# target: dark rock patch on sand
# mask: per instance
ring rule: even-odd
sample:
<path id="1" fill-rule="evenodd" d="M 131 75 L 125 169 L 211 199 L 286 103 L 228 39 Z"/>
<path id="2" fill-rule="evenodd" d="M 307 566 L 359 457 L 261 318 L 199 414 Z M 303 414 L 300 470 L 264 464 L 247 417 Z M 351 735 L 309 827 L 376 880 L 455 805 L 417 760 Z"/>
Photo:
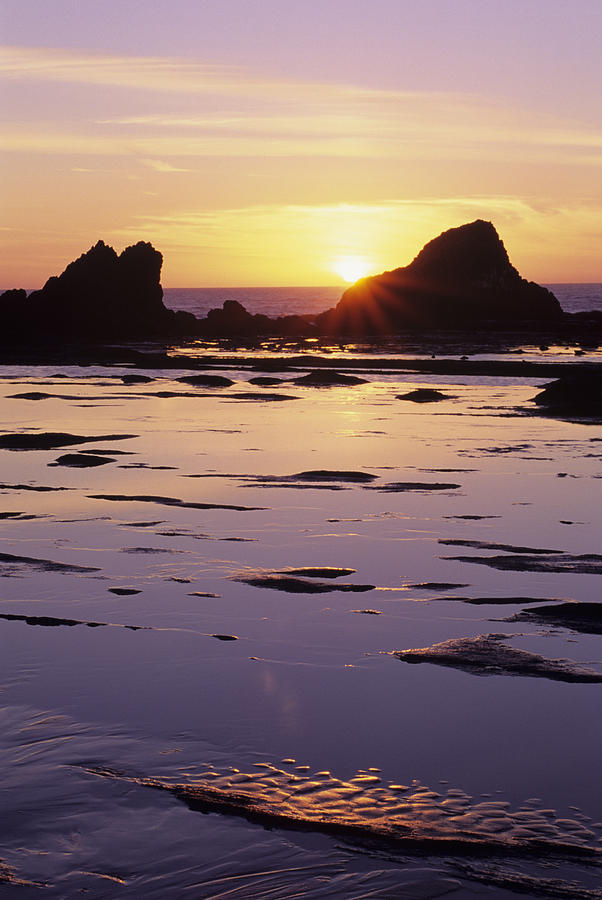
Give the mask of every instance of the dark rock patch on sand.
<path id="1" fill-rule="evenodd" d="M 174 549 L 166 548 L 144 547 L 128 547 L 126 548 L 122 548 L 120 552 L 130 554 L 152 554 L 154 553 L 171 554 L 182 552 Z"/>
<path id="2" fill-rule="evenodd" d="M 197 374 L 199 375 L 184 376 L 176 379 L 178 382 L 190 385 L 215 388 L 216 387 L 227 387 L 233 385 L 235 382 L 231 379 L 224 376 L 217 375 Z"/>
<path id="3" fill-rule="evenodd" d="M 357 570 L 350 568 L 324 567 L 303 567 L 301 568 L 293 568 L 285 570 L 279 570 L 274 573 L 278 575 L 301 576 L 307 578 L 338 578 L 354 574 Z"/>
<path id="4" fill-rule="evenodd" d="M 118 596 L 127 596 L 136 595 L 142 592 L 140 589 L 126 588 L 122 588 L 117 587 L 113 588 L 108 588 L 109 592 Z"/>
<path id="5" fill-rule="evenodd" d="M 257 386 L 267 387 L 279 385 L 285 383 L 285 380 L 271 376 L 257 376 L 249 379 L 248 383 Z"/>
<path id="6" fill-rule="evenodd" d="M 424 388 L 418 388 L 404 394 L 396 395 L 396 399 L 405 400 L 420 403 L 426 403 L 435 402 L 447 399 L 453 399 L 453 396 L 444 393 L 436 389 Z"/>
<path id="7" fill-rule="evenodd" d="M 0 553 L 0 574 L 4 575 L 18 571 L 27 568 L 31 568 L 48 572 L 83 573 L 100 571 L 99 567 L 85 566 L 62 563 L 42 558 L 35 558 L 4 553 Z"/>
<path id="8" fill-rule="evenodd" d="M 123 523 L 117 523 L 119 527 L 146 528 L 154 527 L 163 524 L 164 520 L 155 520 L 153 521 L 127 522 Z"/>
<path id="9" fill-rule="evenodd" d="M 293 395 L 267 392 L 258 392 L 246 391 L 248 392 L 231 393 L 227 394 L 225 398 L 229 401 L 262 402 L 275 402 L 296 400 L 300 398 Z"/>
<path id="10" fill-rule="evenodd" d="M 459 489 L 461 485 L 454 483 L 422 482 L 391 482 L 383 484 L 365 486 L 368 488 L 374 490 L 393 493 L 415 491 L 446 491 Z"/>
<path id="11" fill-rule="evenodd" d="M 177 470 L 177 466 L 159 465 L 152 465 L 148 463 L 142 462 L 123 464 L 117 468 L 124 469 L 136 469 L 159 470 L 163 471 L 166 470 Z"/>
<path id="12" fill-rule="evenodd" d="M 84 468 L 97 467 L 115 462 L 115 460 L 107 456 L 102 456 L 86 453 L 74 453 L 72 454 L 65 454 L 57 458 L 54 463 L 49 463 L 50 466 L 61 466 L 79 468 Z"/>
<path id="13" fill-rule="evenodd" d="M 101 622 L 95 622 L 83 620 L 76 620 L 65 618 L 45 616 L 8 614 L 0 614 L 0 619 L 8 621 L 24 621 L 27 625 L 36 626 L 51 627 L 66 626 L 70 627 L 82 625 L 92 628 L 101 627 L 116 627 L 134 631 L 139 630 L 154 630 L 148 626 L 135 626 Z"/>
<path id="14" fill-rule="evenodd" d="M 178 498 L 150 495 L 138 495 L 100 494 L 98 495 L 89 495 L 89 499 L 96 499 L 105 500 L 113 502 L 139 502 L 154 503 L 159 505 L 172 506 L 195 509 L 220 509 L 238 511 L 257 511 L 265 508 L 223 504 L 219 504 L 185 501 Z"/>
<path id="15" fill-rule="evenodd" d="M 573 372 L 545 386 L 543 390 L 533 398 L 541 413 L 552 417 L 565 418 L 592 419 L 599 421 L 602 416 L 602 373 L 597 369 L 592 369 L 585 371 Z"/>
<path id="16" fill-rule="evenodd" d="M 18 521 L 25 520 L 30 520 L 44 517 L 33 514 L 27 514 L 21 511 L 8 511 L 4 512 L 0 512 L 0 520 Z"/>
<path id="17" fill-rule="evenodd" d="M 7 396 L 7 399 L 21 399 L 35 401 L 54 398 L 57 399 L 80 399 L 74 396 L 67 397 L 63 395 L 59 395 L 36 391 L 26 392 Z"/>
<path id="18" fill-rule="evenodd" d="M 368 383 L 367 380 L 358 376 L 341 374 L 337 372 L 325 370 L 316 370 L 292 380 L 293 384 L 318 387 L 326 387 L 344 385 L 350 386 Z"/>
<path id="19" fill-rule="evenodd" d="M 0 435 L 0 448 L 12 450 L 46 450 L 94 441 L 120 440 L 131 439 L 138 436 L 131 434 L 119 434 L 86 436 L 63 433 L 41 432 L 42 433 L 6 434 Z"/>
<path id="20" fill-rule="evenodd" d="M 339 583 L 332 583 L 317 581 L 276 573 L 266 573 L 234 576 L 233 580 L 256 587 L 276 590 L 288 593 L 303 594 L 314 594 L 338 591 L 343 592 L 364 592 L 374 590 L 374 585 Z"/>
<path id="21" fill-rule="evenodd" d="M 227 478 L 250 483 L 250 486 L 266 487 L 273 486 L 303 488 L 318 487 L 328 489 L 341 489 L 341 484 L 351 483 L 366 484 L 376 480 L 379 476 L 370 473 L 357 471 L 321 470 L 311 470 L 287 475 L 261 475 L 212 472 L 208 473 L 190 474 L 183 477 L 192 478 Z"/>
<path id="22" fill-rule="evenodd" d="M 536 555 L 480 556 L 464 556 L 442 557 L 442 559 L 485 565 L 498 570 L 550 573 L 562 573 L 589 574 L 602 575 L 602 556 L 597 554 L 590 554 L 574 555 L 559 553 L 550 556 Z"/>
<path id="23" fill-rule="evenodd" d="M 74 488 L 58 486 L 31 485 L 25 484 L 14 484 L 0 483 L 0 490 L 24 491 L 43 492 L 47 492 L 71 490 Z"/>
<path id="24" fill-rule="evenodd" d="M 496 519 L 502 517 L 499 515 L 487 515 L 467 514 L 462 515 L 446 515 L 442 517 L 445 519 L 453 519 L 473 521 L 477 521 L 489 519 Z"/>
<path id="25" fill-rule="evenodd" d="M 590 602 L 566 602 L 556 605 L 545 605 L 525 610 L 511 617 L 506 621 L 528 621 L 563 627 L 579 632 L 593 634 L 602 634 L 602 603 Z"/>
<path id="26" fill-rule="evenodd" d="M 288 476 L 288 479 L 300 481 L 313 481 L 317 482 L 324 481 L 364 483 L 374 482 L 379 476 L 367 472 L 326 470 L 311 470 L 298 473 Z"/>
<path id="27" fill-rule="evenodd" d="M 108 456 L 127 455 L 136 455 L 136 451 L 126 451 L 118 449 L 90 448 L 76 451 L 77 453 L 84 454 L 92 454 L 100 456 L 104 455 Z"/>
<path id="28" fill-rule="evenodd" d="M 432 591 L 445 591 L 467 587 L 470 585 L 463 583 L 431 582 L 424 582 L 422 583 L 412 583 L 403 585 L 404 589 Z"/>
<path id="29" fill-rule="evenodd" d="M 519 554 L 544 555 L 561 554 L 563 551 L 504 544 L 505 543 L 496 543 L 477 540 L 461 539 L 439 539 L 438 543 L 446 545 L 469 547 L 473 548 L 489 550 L 498 550 L 510 553 Z"/>
<path id="30" fill-rule="evenodd" d="M 517 597 L 484 597 L 466 598 L 454 597 L 448 599 L 459 600 L 468 604 L 479 605 L 511 605 L 515 604 L 520 605 L 527 604 L 538 603 L 547 598 Z"/>
<path id="31" fill-rule="evenodd" d="M 590 669 L 580 667 L 570 660 L 551 660 L 531 652 L 509 647 L 504 643 L 512 635 L 498 634 L 488 634 L 470 638 L 453 639 L 424 648 L 394 651 L 393 655 L 403 661 L 410 663 L 421 663 L 426 662 L 456 668 L 477 675 L 504 675 L 542 677 L 557 681 L 585 683 L 602 683 L 602 674 Z"/>
<path id="32" fill-rule="evenodd" d="M 126 385 L 143 384 L 152 382 L 155 378 L 134 373 L 122 375 L 120 380 Z"/>
<path id="33" fill-rule="evenodd" d="M 316 482 L 310 482 L 306 483 L 300 482 L 291 482 L 284 479 L 271 479 L 267 481 L 256 481 L 242 486 L 246 487 L 271 488 L 305 490 L 340 491 L 349 490 L 348 486 L 340 483 Z"/>

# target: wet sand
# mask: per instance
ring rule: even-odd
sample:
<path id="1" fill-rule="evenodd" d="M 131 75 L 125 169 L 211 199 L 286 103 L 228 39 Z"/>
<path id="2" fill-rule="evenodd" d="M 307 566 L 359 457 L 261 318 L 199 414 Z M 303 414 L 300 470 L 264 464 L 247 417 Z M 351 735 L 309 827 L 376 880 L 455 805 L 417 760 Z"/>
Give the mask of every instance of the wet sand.
<path id="1" fill-rule="evenodd" d="M 3 427 L 0 436 L 0 602 L 3 778 L 7 798 L 0 839 L 0 880 L 14 897 L 64 896 L 127 897 L 440 897 L 600 897 L 602 818 L 599 778 L 602 657 L 599 622 L 601 430 L 596 421 L 541 417 L 532 400 L 566 356 L 526 350 L 527 363 L 505 358 L 430 360 L 313 352 L 311 360 L 265 347 L 217 356 L 210 345 L 192 357 L 179 351 L 133 370 L 119 365 L 0 368 Z M 277 373 L 283 384 L 258 383 L 261 369 Z M 326 378 L 325 370 L 362 379 Z M 199 378 L 198 366 L 221 370 Z"/>

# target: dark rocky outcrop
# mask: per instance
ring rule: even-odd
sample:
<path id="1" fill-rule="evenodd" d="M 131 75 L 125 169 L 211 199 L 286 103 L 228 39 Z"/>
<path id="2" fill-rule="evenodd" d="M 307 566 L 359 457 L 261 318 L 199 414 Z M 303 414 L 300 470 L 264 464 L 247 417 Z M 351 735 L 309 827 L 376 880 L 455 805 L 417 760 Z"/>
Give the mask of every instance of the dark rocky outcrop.
<path id="1" fill-rule="evenodd" d="M 451 395 L 446 394 L 436 389 L 424 388 L 418 388 L 401 395 L 396 395 L 397 399 L 407 400 L 418 403 L 424 403 L 437 402 L 446 399 L 451 399 Z"/>
<path id="2" fill-rule="evenodd" d="M 602 602 L 565 602 L 564 603 L 540 606 L 525 610 L 511 617 L 508 621 L 527 621 L 541 623 L 557 627 L 565 627 L 577 632 L 596 634 L 602 634 Z"/>
<path id="3" fill-rule="evenodd" d="M 478 221 L 448 230 L 428 243 L 408 266 L 360 280 L 346 291 L 336 307 L 317 318 L 319 330 L 339 334 L 378 334 L 429 328 L 462 330 L 482 328 L 492 325 L 509 329 L 548 326 L 562 319 L 563 315 L 559 302 L 548 290 L 522 278 L 510 262 L 506 250 L 491 222 Z"/>
<path id="4" fill-rule="evenodd" d="M 291 380 L 294 384 L 317 387 L 328 387 L 344 385 L 357 385 L 367 383 L 367 379 L 352 375 L 347 375 L 331 371 L 315 370 L 307 374 Z"/>
<path id="5" fill-rule="evenodd" d="M 274 318 L 259 314 L 250 314 L 241 303 L 235 300 L 225 300 L 221 309 L 217 308 L 209 311 L 206 318 L 199 322 L 199 327 L 202 334 L 209 336 L 225 336 L 252 337 L 263 334 L 269 335 L 294 336 L 315 331 L 311 315 L 291 315 Z"/>
<path id="6" fill-rule="evenodd" d="M 403 661 L 410 663 L 421 663 L 426 662 L 459 669 L 471 674 L 485 676 L 498 675 L 542 677 L 558 681 L 573 683 L 602 683 L 602 674 L 594 670 L 579 666 L 570 660 L 564 659 L 547 659 L 535 653 L 507 646 L 505 642 L 511 639 L 512 635 L 506 634 L 488 634 L 474 637 L 453 639 L 427 647 L 394 651 L 393 655 Z"/>
<path id="7" fill-rule="evenodd" d="M 534 401 L 542 414 L 561 418 L 585 418 L 599 421 L 602 417 L 602 373 L 597 369 L 592 368 L 581 371 L 571 373 L 545 386 L 543 390 L 535 396 Z"/>
<path id="8" fill-rule="evenodd" d="M 160 282 L 162 256 L 150 243 L 140 242 L 118 254 L 101 240 L 68 266 L 61 275 L 51 277 L 42 288 L 26 297 L 25 291 L 7 291 L 0 298 L 0 314 L 5 333 L 14 339 L 43 340 L 59 337 L 95 343 L 100 340 L 164 335 L 192 331 L 197 320 L 192 314 L 171 312 L 163 304 L 163 292 Z"/>
<path id="9" fill-rule="evenodd" d="M 220 375 L 198 374 L 199 375 L 184 376 L 176 379 L 176 381 L 193 386 L 209 387 L 213 388 L 218 387 L 227 387 L 233 385 L 235 382 L 231 379 Z"/>

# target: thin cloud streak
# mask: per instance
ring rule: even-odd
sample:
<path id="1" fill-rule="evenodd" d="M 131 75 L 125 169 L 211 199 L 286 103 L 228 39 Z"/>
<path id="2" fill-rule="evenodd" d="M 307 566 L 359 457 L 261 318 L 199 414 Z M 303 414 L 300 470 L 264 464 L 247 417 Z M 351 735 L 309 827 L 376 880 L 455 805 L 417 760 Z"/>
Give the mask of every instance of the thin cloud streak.
<path id="1" fill-rule="evenodd" d="M 204 133 L 197 136 L 164 134 L 156 135 L 86 134 L 73 129 L 59 133 L 39 128 L 4 130 L 0 137 L 0 149 L 7 152 L 68 155 L 125 156 L 146 160 L 153 157 L 176 160 L 204 157 L 266 158 L 271 157 L 332 157 L 370 159 L 399 159 L 462 160 L 515 161 L 523 163 L 548 163 L 564 165 L 597 166 L 602 162 L 602 154 L 590 152 L 602 144 L 600 140 L 592 141 L 590 145 L 558 135 L 516 134 L 485 128 L 480 134 L 478 127 L 465 126 L 454 133 L 428 125 L 423 133 L 418 127 L 413 133 L 405 131 L 392 135 L 375 134 L 295 136 L 240 134 L 235 136 Z M 171 163 L 171 171 L 187 171 L 182 166 Z M 271 128 L 277 131 L 277 122 Z"/>
<path id="2" fill-rule="evenodd" d="M 122 155 L 175 161 L 184 157 L 285 157 L 400 158 L 513 160 L 529 163 L 549 162 L 564 165 L 597 166 L 602 160 L 602 133 L 579 122 L 491 102 L 482 97 L 451 92 L 415 92 L 371 89 L 358 86 L 260 78 L 247 69 L 156 57 L 122 57 L 33 48 L 0 48 L 0 71 L 10 83 L 40 81 L 40 93 L 48 92 L 47 110 L 36 109 L 28 125 L 19 112 L 18 124 L 6 124 L 0 139 L 0 148 L 15 152 Z M 57 82 L 79 84 L 91 91 L 91 109 L 98 100 L 98 87 L 114 86 L 122 89 L 116 101 L 124 113 L 90 119 L 74 113 L 71 120 L 43 123 L 56 102 L 50 86 Z M 196 105 L 195 113 L 175 114 L 163 111 L 165 93 L 180 94 L 180 99 Z M 134 90 L 142 89 L 154 95 L 155 110 L 144 114 L 127 112 L 127 106 L 136 105 Z M 170 162 L 174 170 L 183 168 L 178 162 Z"/>

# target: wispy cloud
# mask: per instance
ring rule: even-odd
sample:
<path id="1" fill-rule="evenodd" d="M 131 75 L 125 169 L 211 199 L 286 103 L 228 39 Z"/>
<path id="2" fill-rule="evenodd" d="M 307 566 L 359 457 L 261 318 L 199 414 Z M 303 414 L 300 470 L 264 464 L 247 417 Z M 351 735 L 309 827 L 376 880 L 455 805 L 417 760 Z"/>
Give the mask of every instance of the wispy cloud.
<path id="1" fill-rule="evenodd" d="M 354 85 L 286 80 L 261 76 L 251 70 L 157 57 L 126 57 L 75 53 L 57 49 L 0 47 L 0 74 L 12 82 L 36 81 L 41 87 L 58 82 L 78 84 L 90 89 L 111 86 L 123 89 L 114 105 L 118 108 L 111 116 L 81 117 L 45 125 L 43 109 L 27 125 L 20 114 L 18 123 L 7 121 L 0 142 L 3 149 L 33 152 L 136 155 L 145 160 L 157 158 L 176 169 L 183 167 L 174 158 L 214 156 L 311 156 L 365 158 L 477 159 L 485 154 L 489 160 L 508 160 L 593 166 L 602 162 L 602 133 L 577 122 L 492 102 L 476 94 L 376 90 Z M 178 104 L 195 110 L 174 114 L 164 94 L 180 94 Z M 155 108 L 140 114 L 133 90 L 147 92 L 146 104 Z"/>
<path id="2" fill-rule="evenodd" d="M 141 162 L 155 171 L 165 173 L 185 173 L 191 171 L 188 169 L 175 166 L 168 162 L 156 159 L 142 159 Z"/>

